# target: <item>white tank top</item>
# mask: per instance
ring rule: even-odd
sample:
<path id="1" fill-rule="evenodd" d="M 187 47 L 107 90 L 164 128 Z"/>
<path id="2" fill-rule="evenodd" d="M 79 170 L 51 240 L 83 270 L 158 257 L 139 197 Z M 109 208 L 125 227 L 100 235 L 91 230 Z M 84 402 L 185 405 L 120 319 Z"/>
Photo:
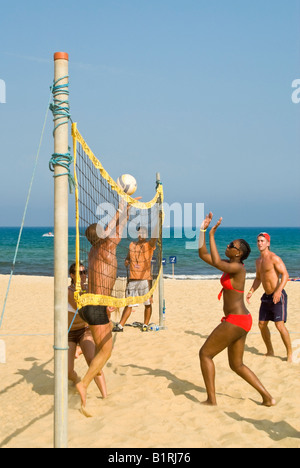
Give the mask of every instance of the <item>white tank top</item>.
<path id="1" fill-rule="evenodd" d="M 75 314 L 76 312 L 76 311 L 70 303 L 68 301 L 68 312 Z"/>
<path id="2" fill-rule="evenodd" d="M 76 311 L 69 302 L 68 304 L 68 312 L 73 313 L 74 313 L 75 315 Z"/>

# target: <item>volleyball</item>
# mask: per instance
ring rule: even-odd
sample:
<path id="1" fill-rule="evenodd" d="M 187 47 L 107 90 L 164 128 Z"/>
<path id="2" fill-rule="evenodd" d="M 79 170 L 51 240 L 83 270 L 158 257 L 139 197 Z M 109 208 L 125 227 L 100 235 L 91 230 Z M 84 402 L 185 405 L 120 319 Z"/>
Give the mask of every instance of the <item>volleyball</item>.
<path id="1" fill-rule="evenodd" d="M 131 195 L 137 190 L 137 184 L 136 180 L 132 175 L 128 174 L 124 174 L 117 178 L 117 184 L 126 194 Z"/>

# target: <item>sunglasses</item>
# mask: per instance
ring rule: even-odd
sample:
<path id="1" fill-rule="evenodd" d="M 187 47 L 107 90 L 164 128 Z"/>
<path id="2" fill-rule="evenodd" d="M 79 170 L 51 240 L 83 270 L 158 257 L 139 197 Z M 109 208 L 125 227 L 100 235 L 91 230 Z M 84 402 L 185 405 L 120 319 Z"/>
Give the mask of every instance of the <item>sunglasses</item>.
<path id="1" fill-rule="evenodd" d="M 87 270 L 85 268 L 84 270 L 80 270 L 79 272 L 80 276 L 82 275 L 86 275 L 87 274 Z"/>
<path id="2" fill-rule="evenodd" d="M 233 248 L 239 251 L 240 249 L 235 246 L 233 242 L 230 242 L 230 244 L 228 246 L 229 249 Z"/>

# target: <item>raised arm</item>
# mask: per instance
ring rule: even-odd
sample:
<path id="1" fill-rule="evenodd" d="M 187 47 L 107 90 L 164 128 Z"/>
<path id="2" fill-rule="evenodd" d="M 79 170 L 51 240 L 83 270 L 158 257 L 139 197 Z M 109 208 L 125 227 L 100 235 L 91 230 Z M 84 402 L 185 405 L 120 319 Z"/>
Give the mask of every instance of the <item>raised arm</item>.
<path id="1" fill-rule="evenodd" d="M 157 222 L 152 232 L 151 233 L 151 239 L 149 241 L 149 245 L 153 248 L 155 247 L 159 236 L 159 223 Z"/>
<path id="2" fill-rule="evenodd" d="M 201 224 L 199 236 L 199 242 L 198 253 L 200 258 L 207 263 L 211 265 L 213 265 L 211 256 L 207 249 L 206 245 L 206 241 L 205 234 L 211 222 L 213 216 L 214 215 L 210 212 L 205 218 L 202 224 Z"/>
<path id="3" fill-rule="evenodd" d="M 226 273 L 233 274 L 240 272 L 243 267 L 243 264 L 238 262 L 230 262 L 226 260 L 222 260 L 220 256 L 216 245 L 215 238 L 215 233 L 217 229 L 220 225 L 222 221 L 221 217 L 216 224 L 216 225 L 212 227 L 209 234 L 210 242 L 210 247 L 212 266 Z"/>
<path id="4" fill-rule="evenodd" d="M 121 239 L 124 228 L 129 218 L 129 213 L 131 206 L 125 202 L 123 198 L 121 198 L 118 208 L 115 215 L 108 224 L 105 230 L 105 236 L 112 239 L 116 239 L 117 243 L 119 243 Z M 135 200 L 139 200 L 143 197 L 136 197 Z"/>
<path id="5" fill-rule="evenodd" d="M 125 202 L 122 198 L 119 203 L 119 206 L 114 215 L 107 225 L 105 229 L 105 236 L 107 237 L 114 238 L 118 238 L 119 236 L 119 232 L 120 218 L 121 220 L 125 218 L 126 218 L 126 214 L 124 217 L 124 212 Z M 127 212 L 128 214 L 128 210 L 127 208 Z"/>

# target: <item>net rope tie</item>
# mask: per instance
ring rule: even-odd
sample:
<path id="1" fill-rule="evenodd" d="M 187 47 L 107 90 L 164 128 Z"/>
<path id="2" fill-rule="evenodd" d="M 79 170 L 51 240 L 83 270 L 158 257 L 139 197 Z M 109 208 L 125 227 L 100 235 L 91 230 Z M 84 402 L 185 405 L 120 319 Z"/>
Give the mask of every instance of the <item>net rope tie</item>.
<path id="1" fill-rule="evenodd" d="M 59 126 L 67 124 L 71 116 L 69 108 L 69 100 L 64 100 L 58 97 L 62 95 L 69 96 L 69 83 L 57 84 L 62 80 L 68 78 L 68 75 L 60 78 L 55 82 L 51 88 L 53 96 L 53 103 L 51 103 L 49 107 L 52 112 L 55 125 L 53 132 L 53 136 Z M 75 181 L 73 175 L 71 174 L 70 167 L 73 161 L 73 157 L 70 152 L 70 147 L 67 153 L 53 153 L 51 158 L 49 162 L 49 168 L 51 172 L 54 172 L 56 166 L 60 166 L 67 170 L 66 172 L 59 174 L 52 175 L 54 177 L 58 177 L 66 175 L 68 176 L 69 188 L 70 193 L 72 193 L 75 186 Z"/>

